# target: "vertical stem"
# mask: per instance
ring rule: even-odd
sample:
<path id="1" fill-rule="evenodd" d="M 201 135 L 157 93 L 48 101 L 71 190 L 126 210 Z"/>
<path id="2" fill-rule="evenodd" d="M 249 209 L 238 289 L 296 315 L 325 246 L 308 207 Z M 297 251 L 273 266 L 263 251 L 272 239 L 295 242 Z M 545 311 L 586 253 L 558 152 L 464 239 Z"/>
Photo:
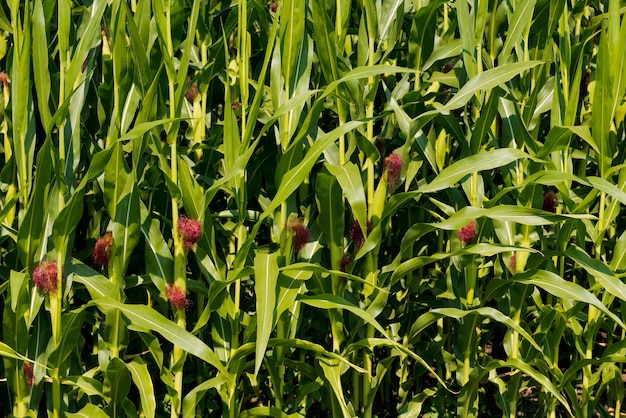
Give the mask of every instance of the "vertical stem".
<path id="1" fill-rule="evenodd" d="M 238 66 L 240 70 L 239 78 L 241 99 L 241 133 L 243 137 L 245 137 L 246 127 L 246 116 L 248 101 L 248 65 L 249 67 L 248 52 L 249 47 L 248 44 L 247 19 L 247 0 L 239 0 L 238 15 L 238 33 L 240 45 L 237 51 L 237 56 Z"/>
<path id="2" fill-rule="evenodd" d="M 63 263 L 64 255 L 62 249 L 58 249 L 57 256 L 57 291 L 50 295 L 50 310 L 52 325 L 52 336 L 55 348 L 59 346 L 61 341 L 63 288 Z M 59 367 L 55 367 L 52 372 L 51 376 L 52 380 L 52 397 L 53 409 L 52 414 L 53 418 L 59 418 L 62 414 L 62 406 L 61 379 Z"/>
<path id="3" fill-rule="evenodd" d="M 65 101 L 65 75 L 67 68 L 67 60 L 69 52 L 69 40 L 64 32 L 69 29 L 68 19 L 70 18 L 68 8 L 70 5 L 65 1 L 58 2 L 58 16 L 59 22 L 66 22 L 61 26 L 67 26 L 59 28 L 59 76 L 59 109 Z M 63 118 L 57 126 L 58 132 L 59 164 L 64 174 L 65 166 L 65 134 L 64 129 L 65 121 Z M 59 210 L 63 208 L 64 202 L 61 187 L 59 187 Z"/>
<path id="4" fill-rule="evenodd" d="M 362 382 L 361 379 L 361 374 L 357 372 L 353 372 L 352 376 L 353 380 L 352 384 L 353 394 L 352 399 L 353 397 L 353 403 L 356 410 L 357 414 L 360 413 L 360 406 L 362 402 L 361 393 Z M 357 353 L 355 352 L 353 361 L 357 364 L 358 362 Z"/>
<path id="5" fill-rule="evenodd" d="M 237 51 L 237 56 L 238 66 L 240 70 L 239 77 L 239 82 L 241 98 L 241 134 L 244 138 L 246 135 L 247 124 L 246 115 L 248 103 L 248 76 L 249 56 L 248 33 L 247 29 L 248 25 L 247 14 L 247 0 L 240 0 L 238 7 L 238 29 L 239 47 Z M 235 282 L 235 290 L 234 301 L 235 305 L 234 318 L 238 328 L 241 314 L 240 312 L 241 294 L 241 278 Z M 240 220 L 235 232 L 235 241 L 236 251 L 238 251 L 245 239 L 245 233 L 242 219 Z M 239 327 L 235 335 L 233 334 L 233 342 L 230 348 L 235 349 L 239 347 L 238 336 Z M 237 182 L 238 186 L 242 186 L 245 182 L 241 181 L 245 175 L 245 170 L 238 175 Z M 235 192 L 239 202 L 239 194 L 245 192 L 238 188 Z M 241 211 L 245 208 L 241 207 L 238 209 Z"/>
<path id="6" fill-rule="evenodd" d="M 466 289 L 467 293 L 466 298 L 466 303 L 468 308 L 473 306 L 475 294 L 475 289 L 477 281 L 477 270 L 475 256 L 471 256 L 469 263 L 465 268 L 466 278 Z M 474 172 L 472 175 L 471 184 L 471 205 L 475 207 L 479 207 L 478 198 L 478 172 Z"/>
<path id="7" fill-rule="evenodd" d="M 372 403 L 368 399 L 370 392 L 370 377 L 373 371 L 372 356 L 368 355 L 364 353 L 364 369 L 368 372 L 363 377 L 363 383 L 362 402 L 365 407 L 364 414 L 365 418 L 371 417 L 372 411 Z M 374 175 L 374 166 L 372 160 L 368 158 L 365 164 L 367 168 L 367 187 L 369 211 L 369 221 L 378 223 L 379 219 L 372 219 L 373 209 L 376 205 L 375 198 Z M 376 280 L 377 260 L 372 252 L 366 254 L 366 281 L 372 285 L 376 285 Z M 370 119 L 367 123 L 367 140 L 374 143 L 373 121 L 374 105 L 373 97 L 367 101 L 366 110 L 366 118 Z M 370 34 L 368 46 L 369 46 L 368 57 L 368 66 L 373 66 L 375 63 L 375 40 L 372 33 Z M 368 79 L 368 94 L 373 96 L 373 92 L 375 88 L 374 82 L 374 77 L 370 76 Z M 374 335 L 374 329 L 372 325 L 368 324 L 366 330 L 366 337 L 371 339 Z M 368 294 L 372 292 L 374 287 L 365 286 L 365 293 Z M 361 227 L 366 237 L 367 235 L 367 225 Z M 370 301 L 365 300 L 366 304 Z"/>
<path id="8" fill-rule="evenodd" d="M 510 358 L 515 359 L 519 358 L 519 333 L 514 330 L 511 334 L 511 349 Z M 512 395 L 510 399 L 509 406 L 509 418 L 513 418 L 517 417 L 517 396 Z M 515 324 L 519 325 L 521 317 L 521 309 L 517 309 L 514 313 L 512 319 Z"/>
<path id="9" fill-rule="evenodd" d="M 341 47 L 344 36 L 343 30 L 344 30 L 342 21 L 344 12 L 342 8 L 341 0 L 336 0 L 336 16 L 335 25 L 337 33 L 338 46 Z M 346 123 L 347 113 L 343 102 L 339 97 L 337 100 L 337 110 L 340 126 Z M 345 165 L 345 151 L 346 147 L 345 134 L 341 134 L 339 138 L 339 161 L 340 165 Z M 344 52 L 339 50 L 337 52 L 339 53 Z"/>
<path id="10" fill-rule="evenodd" d="M 52 393 L 53 403 L 52 418 L 61 418 L 61 389 L 59 372 L 58 367 L 52 371 Z"/>
<path id="11" fill-rule="evenodd" d="M 65 74 L 67 67 L 67 61 L 69 54 L 69 39 L 68 39 L 70 20 L 70 9 L 71 5 L 66 1 L 59 1 L 57 10 L 59 22 L 61 22 L 58 32 L 59 36 L 58 48 L 60 73 L 59 86 L 59 109 L 65 101 Z M 57 248 L 57 290 L 54 294 L 50 295 L 50 303 L 52 326 L 52 336 L 55 348 L 61 344 L 63 297 L 63 268 L 65 255 L 63 248 Z M 62 411 L 62 395 L 60 379 L 61 379 L 59 365 L 52 372 L 52 388 L 53 418 L 61 417 Z M 64 130 L 65 120 L 61 120 L 57 126 L 58 132 L 58 145 L 59 159 L 58 163 L 61 168 L 61 174 L 65 173 L 65 134 Z M 64 185 L 59 184 L 58 191 L 58 212 L 62 210 L 65 204 Z"/>
<path id="12" fill-rule="evenodd" d="M 179 219 L 178 200 L 172 196 L 171 200 L 174 249 L 174 284 L 186 296 L 186 260 L 184 247 L 178 232 L 178 223 Z M 174 385 L 176 397 L 171 409 L 171 418 L 178 417 L 181 411 L 183 392 L 183 375 L 185 352 L 179 347 L 175 345 L 172 354 L 172 370 L 174 374 Z M 178 168 L 177 143 L 176 133 L 170 128 L 168 132 L 168 142 L 170 146 L 170 179 L 175 184 L 179 183 L 177 174 Z M 174 54 L 171 36 L 171 3 L 167 0 L 164 5 L 167 37 L 166 42 L 169 58 L 174 60 Z M 168 74 L 169 109 L 170 118 L 174 119 L 176 115 L 175 74 Z M 184 309 L 177 309 L 175 315 L 176 322 L 179 327 L 186 329 L 186 313 Z"/>
<path id="13" fill-rule="evenodd" d="M 615 409 L 614 416 L 617 417 L 621 417 L 621 406 L 622 400 L 618 395 L 616 398 L 615 405 Z M 621 341 L 623 341 L 626 336 L 626 332 L 623 328 L 621 334 Z M 620 363 L 616 366 L 618 366 L 618 370 L 623 370 L 623 363 Z M 622 308 L 624 307 L 624 303 L 622 301 Z"/>
<path id="14" fill-rule="evenodd" d="M 284 391 L 284 382 L 283 378 L 285 374 L 285 366 L 284 361 L 285 351 L 285 347 L 281 346 L 275 347 L 279 379 L 277 381 L 273 382 L 275 387 L 275 395 L 273 398 L 275 405 L 275 407 L 282 410 Z M 276 335 L 279 340 L 286 338 L 286 329 L 288 322 L 283 318 L 289 314 L 289 310 L 279 317 L 276 331 Z"/>
<path id="15" fill-rule="evenodd" d="M 362 393 L 364 410 L 363 415 L 364 418 L 368 418 L 372 416 L 372 410 L 373 402 L 370 402 L 369 398 L 371 389 L 371 378 L 373 370 L 373 364 L 372 360 L 373 354 L 369 355 L 365 352 L 363 361 L 364 369 L 368 372 L 363 375 L 363 381 L 362 383 L 363 389 Z M 366 255 L 366 280 L 370 285 L 375 285 L 377 281 L 377 274 L 376 272 L 377 260 L 374 254 L 371 252 Z M 374 337 L 375 333 L 374 327 L 370 324 L 368 324 L 366 330 L 366 338 L 370 339 Z M 369 304 L 368 299 L 364 303 Z M 365 293 L 369 293 L 366 289 Z M 372 289 L 368 291 L 371 293 Z M 367 289 L 368 285 L 365 285 Z"/>
<path id="16" fill-rule="evenodd" d="M 172 197 L 172 216 L 174 244 L 174 272 L 175 270 L 174 285 L 184 294 L 186 294 L 186 259 L 185 252 L 182 241 L 178 233 L 178 222 L 179 218 L 178 205 L 178 201 Z M 181 348 L 175 345 L 173 349 L 172 365 L 174 370 L 174 386 L 178 396 L 177 403 L 171 407 L 171 416 L 175 417 L 179 416 L 182 402 L 183 388 L 183 369 L 185 353 Z M 171 178 L 173 183 L 177 185 L 177 159 L 176 138 L 170 143 L 171 159 Z M 186 330 L 186 314 L 185 309 L 177 309 L 175 315 L 177 325 Z M 171 98 L 173 101 L 173 94 Z"/>
<path id="17" fill-rule="evenodd" d="M 345 153 L 346 147 L 345 134 L 341 134 L 339 138 L 339 164 L 344 166 L 345 162 Z M 346 114 L 344 106 L 342 101 L 338 98 L 337 106 L 338 110 L 339 126 L 340 126 L 346 123 Z"/>
<path id="18" fill-rule="evenodd" d="M 371 205 L 374 200 L 374 169 L 373 162 L 368 158 L 365 163 L 367 170 L 367 191 L 368 201 Z M 367 102 L 366 109 L 366 118 L 370 119 L 367 123 L 367 138 L 372 144 L 374 140 L 373 121 L 374 105 L 373 98 Z M 375 62 L 374 52 L 375 54 L 374 45 L 374 40 L 370 36 L 369 45 L 368 66 L 373 66 Z M 374 77 L 370 76 L 368 79 L 368 94 L 372 94 L 374 87 Z"/>

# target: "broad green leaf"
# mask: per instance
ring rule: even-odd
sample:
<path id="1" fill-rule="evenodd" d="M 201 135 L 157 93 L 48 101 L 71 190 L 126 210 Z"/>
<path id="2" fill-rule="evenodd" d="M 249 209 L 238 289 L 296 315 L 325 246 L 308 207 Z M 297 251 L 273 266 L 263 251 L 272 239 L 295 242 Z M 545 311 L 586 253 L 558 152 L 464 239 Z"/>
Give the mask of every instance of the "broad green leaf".
<path id="1" fill-rule="evenodd" d="M 482 243 L 468 246 L 456 251 L 447 253 L 438 253 L 428 256 L 422 256 L 414 257 L 396 266 L 395 264 L 383 269 L 383 273 L 392 269 L 391 283 L 396 283 L 399 279 L 420 268 L 429 264 L 456 256 L 469 255 L 479 255 L 485 257 L 489 257 L 498 254 L 521 251 L 530 252 L 537 252 L 537 250 L 523 247 Z M 410 242 L 408 240 L 406 244 Z"/>
<path id="2" fill-rule="evenodd" d="M 337 38 L 334 26 L 329 17 L 323 2 L 314 1 L 311 6 L 312 8 L 313 37 L 315 41 L 317 54 L 319 59 L 322 72 L 328 84 L 340 78 L 338 67 L 337 52 Z"/>
<path id="3" fill-rule="evenodd" d="M 364 310 L 348 302 L 344 299 L 336 295 L 326 294 L 309 296 L 302 295 L 298 298 L 304 303 L 311 306 L 322 309 L 342 309 L 351 312 L 360 318 L 366 323 L 374 327 L 388 341 L 397 349 L 409 355 L 416 360 L 432 373 L 443 386 L 446 387 L 445 383 L 424 359 L 390 338 L 385 330 L 376 320 L 373 316 Z"/>
<path id="4" fill-rule="evenodd" d="M 83 284 L 87 289 L 92 299 L 95 299 L 115 295 L 116 289 L 108 279 L 96 271 L 76 259 L 72 259 L 72 265 L 73 281 Z"/>
<path id="5" fill-rule="evenodd" d="M 105 373 L 109 387 L 109 393 L 111 400 L 108 407 L 116 411 L 120 411 L 124 400 L 127 398 L 131 387 L 131 378 L 129 370 L 123 360 L 119 358 L 113 358 L 108 364 Z"/>
<path id="6" fill-rule="evenodd" d="M 124 193 L 124 189 L 129 187 L 129 170 L 125 161 L 121 143 L 115 142 L 111 147 L 111 155 L 105 170 L 101 186 L 103 190 L 103 196 L 110 218 L 115 220 L 117 208 L 117 205 Z"/>
<path id="7" fill-rule="evenodd" d="M 587 290 L 575 283 L 567 281 L 556 274 L 545 270 L 529 270 L 529 271 L 512 276 L 512 280 L 529 285 L 534 285 L 557 297 L 573 302 L 583 302 L 597 308 L 617 323 L 620 327 L 625 328 L 625 326 L 621 319 L 607 308 L 600 300 Z"/>
<path id="8" fill-rule="evenodd" d="M 435 35 L 435 26 L 437 14 L 441 5 L 445 2 L 442 0 L 432 1 L 418 10 L 414 15 L 410 32 L 409 53 L 409 58 L 412 63 L 415 63 L 415 68 L 425 71 L 431 66 L 433 62 L 439 59 L 448 58 L 444 52 L 440 57 L 432 56 L 443 49 L 440 45 L 438 48 L 433 48 Z M 460 41 L 458 51 L 455 55 L 461 54 Z M 426 57 L 430 57 L 423 66 L 422 65 Z"/>
<path id="9" fill-rule="evenodd" d="M 599 260 L 593 259 L 579 247 L 575 246 L 571 246 L 563 253 L 581 266 L 601 284 L 603 289 L 622 300 L 626 302 L 626 284 L 622 282 L 619 278 L 615 276 L 608 266 Z"/>
<path id="10" fill-rule="evenodd" d="M 535 348 L 541 353 L 542 349 L 528 332 L 517 323 L 515 323 L 512 319 L 496 309 L 488 307 L 482 307 L 477 309 L 463 310 L 455 308 L 443 308 L 433 309 L 421 315 L 412 326 L 409 335 L 409 343 L 410 345 L 415 337 L 427 327 L 441 318 L 453 318 L 458 320 L 468 315 L 476 315 L 492 319 L 500 323 L 517 332 L 522 336 Z"/>
<path id="11" fill-rule="evenodd" d="M 463 1 L 457 4 L 457 20 L 461 39 L 463 47 L 463 57 L 464 67 L 467 73 L 467 76 L 471 79 L 477 75 L 477 59 L 475 55 L 476 51 L 475 32 L 475 24 L 474 17 L 470 15 L 470 11 L 468 3 Z"/>
<path id="12" fill-rule="evenodd" d="M 3 357 L 16 359 L 20 360 L 29 361 L 28 359 L 14 350 L 9 346 L 3 342 L 1 340 L 0 343 L 0 357 Z"/>
<path id="13" fill-rule="evenodd" d="M 603 363 L 612 363 L 617 364 L 626 362 L 626 356 L 613 354 L 606 355 L 606 354 L 599 358 L 588 359 L 584 359 L 577 361 L 570 365 L 563 375 L 562 380 L 561 386 L 562 386 L 577 379 L 577 375 L 580 371 L 582 369 L 590 365 L 599 366 Z"/>
<path id="14" fill-rule="evenodd" d="M 281 23 L 279 31 L 282 71 L 286 86 L 287 93 L 290 95 L 296 84 L 296 72 L 299 65 L 301 48 L 304 34 L 306 9 L 304 0 L 287 0 L 281 3 Z"/>
<path id="15" fill-rule="evenodd" d="M 130 88 L 126 95 L 122 108 L 120 123 L 120 130 L 122 133 L 126 133 L 131 124 L 135 121 L 135 117 L 141 100 L 141 96 L 137 85 L 133 84 Z"/>
<path id="16" fill-rule="evenodd" d="M 140 223 L 140 214 L 139 193 L 134 182 L 129 182 L 124 186 L 124 191 L 117 203 L 115 211 L 115 216 L 113 226 L 113 248 L 114 254 L 113 263 L 119 263 L 119 271 L 123 275 L 127 268 L 130 257 L 139 240 Z"/>
<path id="17" fill-rule="evenodd" d="M 570 416 L 574 416 L 571 411 L 570 405 L 560 392 L 545 374 L 537 370 L 527 363 L 517 358 L 510 358 L 506 360 L 491 360 L 486 366 L 474 369 L 467 385 L 463 387 L 462 392 L 464 392 L 477 393 L 478 387 L 481 381 L 493 370 L 500 368 L 510 368 L 519 370 L 529 376 L 538 383 L 561 403 L 568 412 Z M 464 407 L 467 412 L 470 408 L 471 396 L 465 396 L 465 403 Z M 463 393 L 459 397 L 464 398 Z"/>
<path id="18" fill-rule="evenodd" d="M 545 158 L 553 152 L 562 150 L 568 147 L 572 132 L 566 127 L 554 126 L 547 135 L 543 146 L 540 150 L 534 157 L 541 159 Z"/>
<path id="19" fill-rule="evenodd" d="M 611 121 L 615 110 L 617 100 L 614 82 L 618 81 L 616 72 L 613 67 L 614 53 L 618 53 L 617 62 L 621 62 L 624 52 L 620 49 L 616 51 L 611 48 L 617 47 L 613 36 L 616 32 L 618 23 L 617 16 L 612 16 L 618 11 L 613 2 L 608 2 L 611 9 L 609 15 L 608 33 L 605 29 L 601 31 L 596 67 L 597 67 L 596 83 L 592 100 L 592 116 L 591 121 L 593 137 L 598 147 L 598 160 L 600 177 L 605 177 L 606 173 L 610 167 L 615 153 L 615 145 L 610 140 Z"/>
<path id="20" fill-rule="evenodd" d="M 65 416 L 69 418 L 110 418 L 103 410 L 96 406 L 92 404 L 87 404 L 79 411 L 75 413 L 65 413 Z"/>
<path id="21" fill-rule="evenodd" d="M 167 278 L 173 277 L 174 271 L 174 260 L 171 252 L 161 232 L 158 220 L 152 219 L 149 215 L 148 210 L 142 202 L 140 202 L 140 210 L 142 219 L 141 230 L 144 237 L 145 247 L 146 270 L 157 287 L 159 291 L 164 292 L 166 287 L 165 282 Z"/>
<path id="22" fill-rule="evenodd" d="M 337 180 L 331 176 L 324 173 L 319 173 L 316 178 L 316 198 L 319 215 L 316 223 L 324 235 L 322 237 L 322 242 L 329 246 L 331 257 L 331 265 L 336 269 L 340 269 L 340 261 L 343 255 L 343 238 L 345 233 L 343 196 Z M 363 199 L 363 214 L 365 218 L 365 202 Z"/>
<path id="23" fill-rule="evenodd" d="M 392 2 L 385 2 L 378 9 L 378 39 L 389 42 L 388 48 L 392 49 L 402 25 L 404 16 L 404 0 L 395 0 Z"/>
<path id="24" fill-rule="evenodd" d="M 147 366 L 140 357 L 136 357 L 131 361 L 125 364 L 139 393 L 141 402 L 141 408 L 143 415 L 149 418 L 151 417 L 155 417 L 156 411 L 155 389 Z"/>
<path id="25" fill-rule="evenodd" d="M 336 295 L 327 294 L 325 295 L 321 295 L 309 296 L 301 295 L 298 299 L 304 303 L 311 306 L 322 309 L 346 309 L 359 317 L 367 323 L 371 325 L 384 336 L 388 338 L 387 331 L 377 322 L 375 318 L 362 309 L 349 303 L 344 299 Z"/>
<path id="26" fill-rule="evenodd" d="M 294 308 L 297 295 L 300 293 L 303 286 L 303 281 L 311 279 L 312 273 L 305 270 L 289 270 L 280 275 L 277 283 L 278 287 L 278 294 L 276 302 L 276 307 L 275 314 L 278 319 L 286 311 Z"/>
<path id="27" fill-rule="evenodd" d="M 130 52 L 137 69 L 138 76 L 140 81 L 139 86 L 143 94 L 145 94 L 153 80 L 149 79 L 152 72 L 148 61 L 149 59 L 147 46 L 139 31 L 138 26 L 133 18 L 128 18 L 127 22 Z M 126 9 L 126 14 L 131 16 L 130 8 L 127 3 L 123 2 L 122 4 Z M 136 19 L 139 15 L 144 13 L 138 13 L 135 16 Z M 149 11 L 144 14 L 150 15 Z M 147 0 L 142 3 L 147 4 Z"/>
<path id="28" fill-rule="evenodd" d="M 445 168 L 434 180 L 419 189 L 423 193 L 430 193 L 453 187 L 466 176 L 472 173 L 501 167 L 518 160 L 528 158 L 528 155 L 522 151 L 514 148 L 504 148 L 479 153 L 462 159 Z"/>
<path id="29" fill-rule="evenodd" d="M 231 349 L 232 333 L 231 324 L 227 318 L 224 318 L 219 313 L 211 315 L 211 336 L 215 353 L 219 357 L 222 362 L 227 363 L 231 356 Z"/>
<path id="30" fill-rule="evenodd" d="M 426 60 L 421 69 L 422 71 L 426 71 L 431 68 L 434 64 L 436 62 L 444 59 L 448 59 L 459 56 L 463 51 L 462 43 L 460 39 L 454 39 L 447 43 L 442 45 L 441 42 L 432 52 L 428 59 Z"/>
<path id="31" fill-rule="evenodd" d="M 310 174 L 311 170 L 319 157 L 327 147 L 341 136 L 351 131 L 364 123 L 359 121 L 351 121 L 336 128 L 332 131 L 319 137 L 313 144 L 302 160 L 298 165 L 287 172 L 283 178 L 276 194 L 271 202 L 265 210 L 262 216 L 263 219 L 269 215 L 299 187 Z"/>
<path id="32" fill-rule="evenodd" d="M 46 34 L 46 24 L 43 9 L 42 0 L 38 0 L 34 2 L 33 13 L 32 27 L 33 43 L 33 66 L 34 80 L 38 98 L 37 103 L 42 120 L 43 126 L 48 126 L 52 117 L 49 105 L 50 89 L 51 84 L 50 79 L 50 73 L 48 67 L 48 42 Z"/>
<path id="33" fill-rule="evenodd" d="M 297 142 L 309 134 L 320 117 L 325 101 L 326 97 L 336 92 L 337 88 L 342 84 L 352 81 L 389 73 L 411 73 L 416 71 L 403 67 L 388 65 L 374 65 L 372 66 L 360 66 L 353 69 L 346 73 L 343 77 L 328 84 L 321 94 L 316 100 L 311 110 L 308 114 L 293 142 Z M 434 117 L 439 112 L 434 112 L 426 116 Z M 353 120 L 347 124 L 353 123 Z M 342 129 L 342 126 L 337 127 Z"/>
<path id="34" fill-rule="evenodd" d="M 498 57 L 498 62 L 502 64 L 508 62 L 512 50 L 515 45 L 524 42 L 523 34 L 528 25 L 532 22 L 533 11 L 537 0 L 527 0 L 525 1 L 518 2 L 511 17 L 503 47 Z"/>
<path id="35" fill-rule="evenodd" d="M 11 231 L 5 222 L 5 219 L 11 214 L 15 213 L 15 209 L 17 203 L 24 193 L 25 189 L 22 189 L 15 194 L 12 198 L 4 203 L 4 207 L 0 210 L 0 228 L 4 228 L 7 232 Z"/>
<path id="36" fill-rule="evenodd" d="M 325 166 L 332 175 L 337 179 L 346 199 L 350 205 L 354 218 L 358 221 L 360 225 L 367 225 L 367 211 L 364 187 L 360 169 L 353 163 L 349 161 L 342 165 L 337 165 L 325 164 Z M 343 214 L 338 215 L 344 220 L 343 219 Z"/>
<path id="37" fill-rule="evenodd" d="M 143 122 L 135 126 L 129 131 L 117 139 L 117 141 L 121 142 L 134 139 L 141 137 L 151 130 L 157 127 L 162 126 L 166 126 L 170 124 L 186 120 L 186 118 L 168 118 L 155 121 Z"/>
<path id="38" fill-rule="evenodd" d="M 195 219 L 202 219 L 204 212 L 204 191 L 193 176 L 193 172 L 185 160 L 179 158 L 177 166 L 178 168 L 178 175 L 181 192 L 182 193 L 183 205 L 188 216 Z"/>
<path id="39" fill-rule="evenodd" d="M 195 418 L 197 415 L 196 407 L 198 403 L 202 398 L 205 392 L 211 389 L 220 387 L 228 382 L 222 374 L 201 383 L 195 387 L 187 394 L 183 400 L 183 418 Z"/>
<path id="40" fill-rule="evenodd" d="M 340 407 L 344 417 L 351 417 L 356 416 L 352 408 L 348 406 L 344 397 L 344 390 L 342 384 L 342 379 L 341 364 L 338 360 L 319 357 L 318 360 L 319 364 L 322 369 L 327 382 L 328 382 L 335 396 L 335 399 Z"/>
<path id="41" fill-rule="evenodd" d="M 98 306 L 101 310 L 119 310 L 129 321 L 129 328 L 156 332 L 173 344 L 178 346 L 187 352 L 203 360 L 225 375 L 228 379 L 232 379 L 231 376 L 212 350 L 203 342 L 196 337 L 173 322 L 169 320 L 150 307 L 145 305 L 134 305 L 121 303 L 109 297 L 92 300 L 89 304 Z"/>
<path id="42" fill-rule="evenodd" d="M 52 232 L 53 241 L 56 249 L 64 254 L 69 240 L 74 241 L 70 238 L 77 226 L 77 220 L 81 218 L 83 210 L 83 201 L 84 189 L 77 189 L 61 211 L 55 220 Z"/>
<path id="43" fill-rule="evenodd" d="M 292 274 L 295 272 L 311 272 L 320 274 L 324 277 L 335 275 L 364 284 L 369 283 L 361 277 L 341 271 L 333 270 L 329 270 L 320 265 L 306 262 L 302 262 L 298 263 L 294 263 L 280 268 L 280 272 L 284 272 L 296 280 L 309 280 L 309 275 Z M 389 292 L 386 290 L 381 287 L 375 285 L 372 287 L 381 292 Z"/>
<path id="44" fill-rule="evenodd" d="M 92 377 L 88 377 L 91 371 L 89 371 L 83 375 L 77 376 L 69 376 L 63 379 L 63 384 L 70 386 L 73 386 L 89 396 L 97 396 L 107 399 L 103 391 L 103 386 L 102 382 Z"/>
<path id="45" fill-rule="evenodd" d="M 12 70 L 13 76 L 11 80 L 11 99 L 12 144 L 17 168 L 17 183 L 18 189 L 27 188 L 28 192 L 25 195 L 25 206 L 30 198 L 30 188 L 32 184 L 34 155 L 35 151 L 36 137 L 33 103 L 33 98 L 31 90 L 31 46 L 32 40 L 29 33 L 30 17 L 30 10 L 24 16 L 23 26 L 14 21 L 13 35 L 22 41 L 14 45 L 12 56 Z M 17 18 L 19 11 L 14 11 L 15 16 L 12 15 L 12 20 Z M 50 157 L 44 152 L 45 158 Z"/>
<path id="46" fill-rule="evenodd" d="M 608 194 L 612 197 L 616 199 L 624 205 L 626 205 L 626 193 L 607 180 L 599 177 L 589 177 L 585 179 L 593 185 L 593 187 Z"/>
<path id="47" fill-rule="evenodd" d="M 435 111 L 426 112 L 418 118 L 423 118 L 430 116 L 434 113 L 442 113 L 457 109 L 463 106 L 479 91 L 487 91 L 493 88 L 509 81 L 514 77 L 543 63 L 540 61 L 529 61 L 527 62 L 521 62 L 502 65 L 492 69 L 483 72 L 470 79 L 445 105 Z"/>
<path id="48" fill-rule="evenodd" d="M 28 190 L 31 188 L 25 186 L 21 187 L 19 191 L 24 191 L 26 200 L 30 202 L 27 208 L 23 219 L 19 226 L 18 235 L 17 248 L 21 263 L 26 266 L 31 265 L 42 234 L 43 222 L 46 216 L 45 211 L 52 175 L 51 143 L 48 138 L 42 146 L 37 156 L 37 171 L 35 177 L 35 184 L 29 196 Z"/>
<path id="49" fill-rule="evenodd" d="M 176 109 L 176 113 L 180 114 L 183 100 L 185 100 L 185 93 L 187 89 L 185 85 L 190 64 L 190 60 L 196 37 L 196 28 L 199 16 L 201 2 L 194 1 L 189 7 L 184 9 L 186 29 L 187 30 L 186 37 L 181 45 L 182 52 L 177 63 L 177 71 L 176 76 L 169 79 L 176 82 L 177 86 L 175 93 Z M 178 125 L 177 121 L 174 126 Z M 247 104 L 247 100 L 244 102 Z"/>
<path id="50" fill-rule="evenodd" d="M 471 221 L 483 217 L 504 221 L 509 221 L 524 225 L 536 226 L 541 225 L 547 225 L 570 219 L 583 219 L 594 220 L 595 216 L 583 214 L 579 215 L 575 214 L 556 214 L 537 209 L 519 206 L 507 205 L 500 205 L 489 208 L 480 208 L 467 206 L 462 209 L 443 222 L 429 224 L 439 229 L 452 230 L 459 229 L 466 225 Z"/>
<path id="51" fill-rule="evenodd" d="M 275 43 L 278 37 L 277 35 L 279 27 L 279 19 L 274 19 L 269 34 L 269 43 L 265 46 L 266 54 L 259 75 L 258 80 L 265 80 L 270 62 L 273 55 Z M 262 106 L 265 98 L 265 84 L 261 82 L 258 87 L 254 96 L 252 105 L 250 107 L 249 120 L 259 120 L 259 113 L 264 106 Z M 249 124 L 246 129 L 243 136 L 243 146 L 249 151 L 256 148 L 256 145 L 249 145 L 254 132 L 254 124 Z M 262 134 L 257 137 L 262 137 Z M 265 126 L 269 127 L 266 123 Z"/>
<path id="52" fill-rule="evenodd" d="M 473 129 L 470 142 L 471 148 L 470 148 L 473 155 L 478 155 L 482 146 L 489 141 L 485 141 L 491 131 L 498 109 L 499 97 L 499 90 L 497 89 L 490 94 L 487 102 L 483 107 L 482 112 Z"/>
<path id="53" fill-rule="evenodd" d="M 238 415 L 240 418 L 257 417 L 257 416 L 264 417 L 289 418 L 294 415 L 288 415 L 279 408 L 270 406 L 258 406 L 247 410 L 243 411 Z"/>
<path id="54" fill-rule="evenodd" d="M 265 353 L 270 336 L 273 329 L 275 320 L 274 316 L 274 312 L 276 305 L 276 289 L 279 271 L 278 270 L 278 253 L 267 254 L 260 252 L 256 254 L 254 261 L 257 327 L 256 340 L 255 369 L 255 376 L 258 375 Z"/>
<path id="55" fill-rule="evenodd" d="M 617 272 L 622 272 L 626 267 L 626 231 L 617 238 L 614 250 L 614 254 L 610 264 L 610 270 Z"/>
<path id="56" fill-rule="evenodd" d="M 76 310 L 64 313 L 62 317 L 62 328 L 63 332 L 59 346 L 55 347 L 55 351 L 49 356 L 49 365 L 54 368 L 59 368 L 77 346 L 82 345 L 82 338 L 81 331 L 86 313 L 84 308 L 80 308 Z"/>

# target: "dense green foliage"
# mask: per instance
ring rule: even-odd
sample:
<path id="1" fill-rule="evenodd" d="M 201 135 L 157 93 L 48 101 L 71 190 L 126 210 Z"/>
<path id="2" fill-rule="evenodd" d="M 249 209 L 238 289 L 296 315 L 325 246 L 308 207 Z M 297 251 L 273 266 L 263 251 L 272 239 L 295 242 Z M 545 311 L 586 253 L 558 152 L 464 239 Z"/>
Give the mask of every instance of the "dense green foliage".
<path id="1" fill-rule="evenodd" d="M 626 23 L 624 2 L 563 0 L 280 0 L 276 2 L 195 0 L 9 0 L 0 4 L 0 355 L 0 415 L 69 417 L 246 416 L 427 416 L 619 416 L 623 397 L 622 366 L 626 361 L 626 224 L 621 216 L 626 200 Z"/>

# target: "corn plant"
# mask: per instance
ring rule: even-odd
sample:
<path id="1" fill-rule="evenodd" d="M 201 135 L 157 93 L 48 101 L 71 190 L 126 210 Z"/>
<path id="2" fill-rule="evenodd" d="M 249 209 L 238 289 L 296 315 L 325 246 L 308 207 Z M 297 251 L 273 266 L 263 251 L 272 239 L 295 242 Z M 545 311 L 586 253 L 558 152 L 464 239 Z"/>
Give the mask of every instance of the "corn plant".
<path id="1" fill-rule="evenodd" d="M 492 416 L 603 417 L 623 415 L 623 365 L 626 361 L 626 226 L 620 214 L 626 202 L 626 5 L 618 0 L 393 0 L 279 1 L 149 0 L 9 0 L 0 5 L 0 251 L 0 414 L 4 416 L 179 417 L 207 416 L 466 417 Z"/>

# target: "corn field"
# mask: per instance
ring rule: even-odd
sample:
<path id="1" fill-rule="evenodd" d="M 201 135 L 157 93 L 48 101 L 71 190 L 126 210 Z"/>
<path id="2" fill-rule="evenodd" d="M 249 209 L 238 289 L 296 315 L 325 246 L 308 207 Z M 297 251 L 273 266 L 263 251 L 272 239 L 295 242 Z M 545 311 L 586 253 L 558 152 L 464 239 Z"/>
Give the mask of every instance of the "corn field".
<path id="1" fill-rule="evenodd" d="M 0 6 L 0 416 L 31 417 L 483 417 L 624 417 L 626 330 L 626 2 L 616 0 L 236 0 L 4 0 Z"/>

